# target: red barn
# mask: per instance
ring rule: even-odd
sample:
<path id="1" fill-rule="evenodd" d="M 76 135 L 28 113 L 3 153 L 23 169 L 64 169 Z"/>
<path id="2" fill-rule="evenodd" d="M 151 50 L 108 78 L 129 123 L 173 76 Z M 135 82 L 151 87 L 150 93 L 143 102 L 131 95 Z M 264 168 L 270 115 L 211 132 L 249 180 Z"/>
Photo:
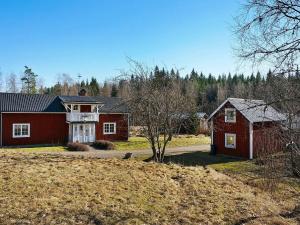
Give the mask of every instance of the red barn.
<path id="1" fill-rule="evenodd" d="M 285 120 L 285 116 L 277 111 L 272 107 L 268 105 L 262 100 L 255 100 L 232 98 L 228 98 L 210 115 L 209 120 L 211 124 L 212 131 L 211 135 L 212 149 L 215 153 L 220 154 L 235 156 L 252 159 L 260 154 L 276 151 L 281 148 L 280 137 L 279 139 L 281 122 Z"/>
<path id="2" fill-rule="evenodd" d="M 69 142 L 77 142 L 88 143 L 97 140 L 128 140 L 128 136 L 129 116 L 127 108 L 120 98 L 98 96 L 94 97 L 88 96 L 55 96 L 34 94 L 8 93 L 0 93 L 0 146 L 32 145 L 55 144 L 63 144 Z"/>

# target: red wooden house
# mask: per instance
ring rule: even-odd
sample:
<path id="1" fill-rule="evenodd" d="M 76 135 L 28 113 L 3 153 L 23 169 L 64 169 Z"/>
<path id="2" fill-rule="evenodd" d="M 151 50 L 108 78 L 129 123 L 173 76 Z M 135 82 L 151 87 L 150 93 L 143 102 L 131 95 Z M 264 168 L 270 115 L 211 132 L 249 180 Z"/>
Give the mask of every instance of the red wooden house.
<path id="1" fill-rule="evenodd" d="M 279 139 L 281 122 L 285 120 L 285 116 L 277 111 L 272 107 L 266 105 L 264 101 L 260 100 L 253 100 L 233 98 L 228 98 L 210 115 L 209 120 L 211 124 L 212 132 L 211 136 L 212 146 L 216 154 L 223 154 L 247 158 L 251 159 L 263 153 L 275 151 L 281 148 L 280 137 Z"/>
<path id="2" fill-rule="evenodd" d="M 83 91 L 83 96 L 55 96 L 34 94 L 8 93 L 0 93 L 0 146 L 36 145 L 49 144 L 63 144 L 69 142 L 77 142 L 88 143 L 97 140 L 108 140 L 112 141 L 119 140 L 128 140 L 128 123 L 129 116 L 127 108 L 120 98 L 116 98 L 99 96 L 93 97 L 89 96 L 85 96 Z"/>

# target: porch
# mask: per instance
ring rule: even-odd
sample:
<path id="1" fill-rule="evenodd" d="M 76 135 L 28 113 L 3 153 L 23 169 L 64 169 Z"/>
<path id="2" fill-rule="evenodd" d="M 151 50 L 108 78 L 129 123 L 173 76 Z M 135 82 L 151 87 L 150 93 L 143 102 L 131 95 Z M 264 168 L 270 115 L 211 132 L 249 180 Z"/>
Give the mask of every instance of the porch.
<path id="1" fill-rule="evenodd" d="M 69 126 L 69 142 L 89 143 L 90 143 L 94 142 L 96 138 L 95 131 L 95 123 L 70 123 Z"/>

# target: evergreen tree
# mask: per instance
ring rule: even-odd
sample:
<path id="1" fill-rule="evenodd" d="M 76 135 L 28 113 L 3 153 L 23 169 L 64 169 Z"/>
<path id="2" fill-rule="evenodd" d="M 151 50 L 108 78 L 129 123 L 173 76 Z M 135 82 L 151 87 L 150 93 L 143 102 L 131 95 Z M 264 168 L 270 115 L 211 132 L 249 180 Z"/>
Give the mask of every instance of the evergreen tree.
<path id="1" fill-rule="evenodd" d="M 36 94 L 37 92 L 36 84 L 36 80 L 38 76 L 38 75 L 33 72 L 32 69 L 27 66 L 24 66 L 25 68 L 23 76 L 21 77 L 22 85 L 22 91 L 23 93 L 32 94 Z"/>
<path id="2" fill-rule="evenodd" d="M 117 97 L 118 96 L 118 92 L 117 85 L 115 84 L 112 85 L 111 93 L 111 97 Z"/>
<path id="3" fill-rule="evenodd" d="M 92 77 L 90 82 L 89 84 L 89 88 L 91 95 L 92 96 L 96 96 L 100 94 L 100 91 L 99 84 L 96 78 Z"/>

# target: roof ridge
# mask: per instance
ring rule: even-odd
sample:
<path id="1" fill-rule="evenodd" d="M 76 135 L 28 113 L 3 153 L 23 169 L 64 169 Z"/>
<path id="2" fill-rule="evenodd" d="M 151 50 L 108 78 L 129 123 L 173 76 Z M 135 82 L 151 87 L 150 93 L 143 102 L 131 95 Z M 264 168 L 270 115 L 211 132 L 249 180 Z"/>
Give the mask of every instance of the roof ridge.
<path id="1" fill-rule="evenodd" d="M 230 99 L 235 100 L 239 100 L 252 101 L 265 101 L 261 99 L 251 99 L 247 98 L 249 99 L 239 98 L 235 98 L 229 97 L 231 98 L 227 98 L 227 100 L 232 100 Z"/>

